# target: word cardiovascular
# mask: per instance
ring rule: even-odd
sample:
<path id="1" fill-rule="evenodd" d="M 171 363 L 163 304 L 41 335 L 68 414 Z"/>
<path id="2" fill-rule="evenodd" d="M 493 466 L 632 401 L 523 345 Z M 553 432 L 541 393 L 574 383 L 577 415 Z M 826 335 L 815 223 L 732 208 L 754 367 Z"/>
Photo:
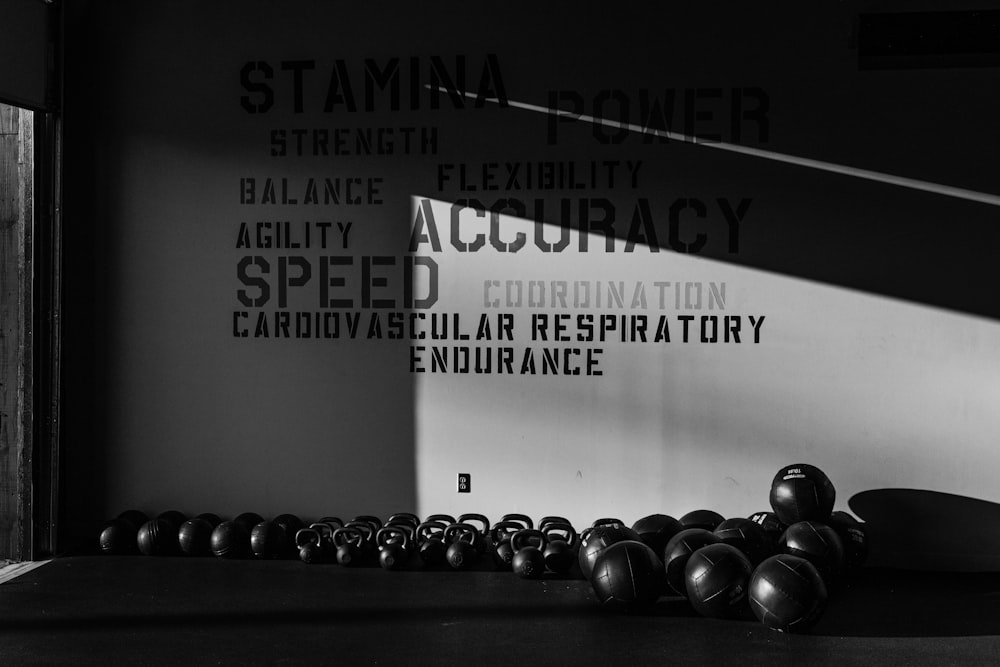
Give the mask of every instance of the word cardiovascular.
<path id="1" fill-rule="evenodd" d="M 464 323 L 461 313 L 329 311 L 241 311 L 233 311 L 233 336 L 237 338 L 302 339 L 473 341 L 514 341 L 514 313 L 468 315 Z M 679 315 L 671 316 L 571 314 L 532 313 L 528 329 L 530 341 L 572 343 L 614 342 L 625 343 L 679 343 L 724 344 L 759 343 L 765 316 L 717 315 Z"/>

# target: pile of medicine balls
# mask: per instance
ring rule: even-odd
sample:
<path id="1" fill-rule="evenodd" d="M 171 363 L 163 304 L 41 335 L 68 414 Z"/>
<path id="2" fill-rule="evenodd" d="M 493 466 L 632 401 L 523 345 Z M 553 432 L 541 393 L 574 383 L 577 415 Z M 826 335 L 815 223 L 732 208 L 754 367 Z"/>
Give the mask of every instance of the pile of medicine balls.
<path id="1" fill-rule="evenodd" d="M 663 514 L 642 518 L 629 529 L 620 524 L 598 525 L 583 538 L 580 552 L 581 566 L 602 603 L 634 609 L 650 605 L 667 591 L 686 597 L 695 610 L 705 617 L 739 619 L 752 615 L 774 630 L 793 632 L 804 631 L 817 622 L 827 607 L 828 591 L 840 585 L 850 569 L 862 565 L 868 553 L 864 525 L 846 512 L 834 511 L 835 489 L 828 477 L 814 465 L 798 464 L 781 469 L 773 479 L 770 495 L 771 512 L 758 512 L 747 518 L 725 518 L 709 510 L 696 510 L 677 520 Z"/>
<path id="2" fill-rule="evenodd" d="M 726 519 L 712 510 L 695 510 L 678 519 L 662 514 L 647 515 L 629 527 L 615 518 L 599 519 L 579 534 L 565 517 L 547 516 L 537 523 L 524 514 L 508 514 L 494 524 L 481 514 L 419 516 L 403 512 L 385 519 L 363 514 L 348 522 L 329 516 L 307 525 L 295 515 L 284 514 L 268 519 L 249 511 L 227 521 L 210 512 L 191 518 L 174 509 L 150 518 L 139 510 L 127 510 L 104 525 L 98 543 L 105 554 L 181 555 L 239 559 L 297 558 L 306 563 L 335 563 L 345 567 L 378 566 L 384 569 L 480 569 L 509 570 L 526 579 L 580 575 L 589 580 L 599 600 L 609 606 L 641 611 L 670 593 L 686 597 L 697 612 L 711 618 L 742 618 L 754 615 L 769 627 L 783 631 L 803 631 L 816 622 L 825 610 L 829 588 L 837 586 L 849 568 L 860 566 L 868 553 L 864 525 L 845 512 L 834 512 L 835 489 L 826 475 L 815 466 L 800 463 L 780 470 L 771 484 L 770 503 L 773 511 Z"/>

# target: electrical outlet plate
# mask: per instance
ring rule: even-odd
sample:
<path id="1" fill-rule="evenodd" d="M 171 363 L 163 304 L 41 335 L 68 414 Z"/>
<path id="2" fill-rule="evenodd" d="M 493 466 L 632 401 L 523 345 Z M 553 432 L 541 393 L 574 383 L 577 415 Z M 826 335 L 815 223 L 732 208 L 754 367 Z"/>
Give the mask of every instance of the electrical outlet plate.
<path id="1" fill-rule="evenodd" d="M 467 473 L 458 473 L 457 491 L 460 493 L 471 493 L 471 475 Z"/>

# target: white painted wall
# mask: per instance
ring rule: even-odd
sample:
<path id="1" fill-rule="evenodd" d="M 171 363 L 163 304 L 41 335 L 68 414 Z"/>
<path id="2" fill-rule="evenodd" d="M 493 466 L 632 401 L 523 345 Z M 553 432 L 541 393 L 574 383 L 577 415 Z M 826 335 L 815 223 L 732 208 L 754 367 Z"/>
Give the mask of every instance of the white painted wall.
<path id="1" fill-rule="evenodd" d="M 542 103 L 555 86 L 593 96 L 607 89 L 761 86 L 771 93 L 771 149 L 983 189 L 991 183 L 980 167 L 996 156 L 995 102 L 955 103 L 981 94 L 983 72 L 860 75 L 842 28 L 857 7 L 830 9 L 830 21 L 735 13 L 717 32 L 653 40 L 644 17 L 623 16 L 613 49 L 591 43 L 604 21 L 553 5 L 531 19 L 491 15 L 456 4 L 434 18 L 409 5 L 388 11 L 305 1 L 292 13 L 285 3 L 213 3 L 148 3 L 97 16 L 106 36 L 100 79 L 107 107 L 97 126 L 98 235 L 107 260 L 102 322 L 109 363 L 99 371 L 108 391 L 96 422 L 108 473 L 102 506 L 109 516 L 131 506 L 162 510 L 356 515 L 399 511 L 564 514 L 580 525 L 609 514 L 630 521 L 655 511 L 679 515 L 701 506 L 740 517 L 766 508 L 771 477 L 785 464 L 808 461 L 826 471 L 837 487 L 839 509 L 860 492 L 907 487 L 1000 503 L 995 483 L 1000 324 L 960 312 L 968 302 L 993 311 L 991 286 L 961 276 L 982 267 L 996 226 L 993 208 L 685 145 L 598 144 L 584 124 L 561 126 L 558 144 L 548 143 L 546 117 L 518 109 L 414 109 L 323 113 L 325 85 L 309 86 L 302 112 L 293 111 L 290 73 L 275 81 L 280 108 L 259 116 L 242 111 L 239 71 L 246 62 L 316 59 L 321 83 L 343 58 L 361 94 L 365 59 L 467 55 L 473 82 L 486 53 L 498 54 L 509 97 Z M 599 378 L 410 373 L 411 342 L 403 340 L 278 340 L 233 337 L 233 312 L 239 311 L 237 265 L 243 256 L 300 256 L 317 268 L 327 255 L 404 257 L 422 199 L 427 199 L 442 235 L 440 252 L 422 243 L 416 254 L 438 262 L 438 301 L 426 314 L 457 314 L 471 333 L 481 313 L 513 315 L 517 354 L 526 346 L 531 314 L 620 314 L 670 317 L 671 343 L 602 344 Z M 709 233 L 711 258 L 645 248 L 575 251 L 544 256 L 530 245 L 518 253 L 458 253 L 448 243 L 450 202 L 472 195 L 452 182 L 439 188 L 438 165 L 541 161 L 632 160 L 644 163 L 636 188 L 622 181 L 579 191 L 476 192 L 486 203 L 505 196 L 527 199 L 606 198 L 618 207 L 617 229 L 628 228 L 637 198 L 648 198 L 661 241 L 666 238 L 666 210 L 679 199 L 752 198 L 737 255 L 725 252 L 722 217 L 684 218 L 683 234 Z M 275 158 L 268 139 L 271 129 L 433 125 L 440 132 L 436 155 Z M 486 307 L 484 280 L 623 282 L 648 285 L 642 308 Z M 690 314 L 764 318 L 757 344 L 745 327 L 741 345 L 681 343 L 677 308 L 659 305 L 653 281 L 726 284 L 724 308 Z M 383 178 L 383 204 L 352 207 L 246 206 L 239 202 L 240 178 L 288 178 L 295 188 L 312 176 L 356 176 Z M 237 247 L 243 221 L 352 221 L 349 246 L 280 251 Z M 318 274 L 281 309 L 270 301 L 263 310 L 319 310 Z M 461 220 L 463 239 L 486 227 L 467 212 Z M 472 474 L 472 494 L 456 493 L 456 474 Z M 504 216 L 504 239 L 525 223 Z M 496 28 L 483 34 L 467 28 L 480 20 Z M 692 56 L 682 68 L 674 54 L 683 47 Z M 954 566 L 967 553 L 937 560 Z M 948 92 L 925 100 L 926 89 Z"/>
<path id="2" fill-rule="evenodd" d="M 461 313 L 463 325 L 472 330 L 480 315 L 499 311 L 484 306 L 483 281 L 624 280 L 630 296 L 637 282 L 647 285 L 648 307 L 558 308 L 499 308 L 514 317 L 517 359 L 529 345 L 532 313 L 645 315 L 652 325 L 661 314 L 670 318 L 671 343 L 600 343 L 602 377 L 523 376 L 423 373 L 417 382 L 419 490 L 422 510 L 460 512 L 471 505 L 490 516 L 515 511 L 538 515 L 562 513 L 581 525 L 608 514 L 630 521 L 656 511 L 678 516 L 703 506 L 733 517 L 767 509 L 771 479 L 786 463 L 807 462 L 822 468 L 836 485 L 838 509 L 850 510 L 847 501 L 858 492 L 878 488 L 916 488 L 1000 501 L 990 460 L 1000 421 L 995 407 L 1000 396 L 995 370 L 1000 359 L 1000 326 L 996 322 L 675 253 L 624 252 L 621 240 L 614 254 L 563 253 L 546 257 L 531 248 L 512 256 L 486 251 L 464 256 L 447 247 L 440 255 L 442 305 L 433 311 Z M 662 309 L 653 283 L 659 281 L 725 284 L 725 309 L 677 309 L 671 289 Z M 741 344 L 703 343 L 693 324 L 691 342 L 681 342 L 679 314 L 743 317 Z M 471 472 L 474 492 L 467 497 L 454 492 L 456 473 Z M 745 329 L 748 316 L 764 317 L 758 345 Z M 486 226 L 469 217 L 466 239 Z M 447 219 L 449 204 L 437 201 L 438 219 Z"/>

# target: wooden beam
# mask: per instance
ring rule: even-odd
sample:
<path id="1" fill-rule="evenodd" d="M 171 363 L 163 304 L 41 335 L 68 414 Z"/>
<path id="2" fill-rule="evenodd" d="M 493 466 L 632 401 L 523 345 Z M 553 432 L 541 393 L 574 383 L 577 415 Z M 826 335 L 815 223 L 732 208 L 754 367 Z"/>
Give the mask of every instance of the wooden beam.
<path id="1" fill-rule="evenodd" d="M 31 374 L 31 354 L 28 324 L 31 314 L 30 279 L 31 157 L 25 155 L 25 130 L 23 120 L 31 117 L 12 107 L 0 105 L 0 559 L 23 560 L 26 554 L 25 534 L 30 534 L 29 506 L 30 502 Z"/>

